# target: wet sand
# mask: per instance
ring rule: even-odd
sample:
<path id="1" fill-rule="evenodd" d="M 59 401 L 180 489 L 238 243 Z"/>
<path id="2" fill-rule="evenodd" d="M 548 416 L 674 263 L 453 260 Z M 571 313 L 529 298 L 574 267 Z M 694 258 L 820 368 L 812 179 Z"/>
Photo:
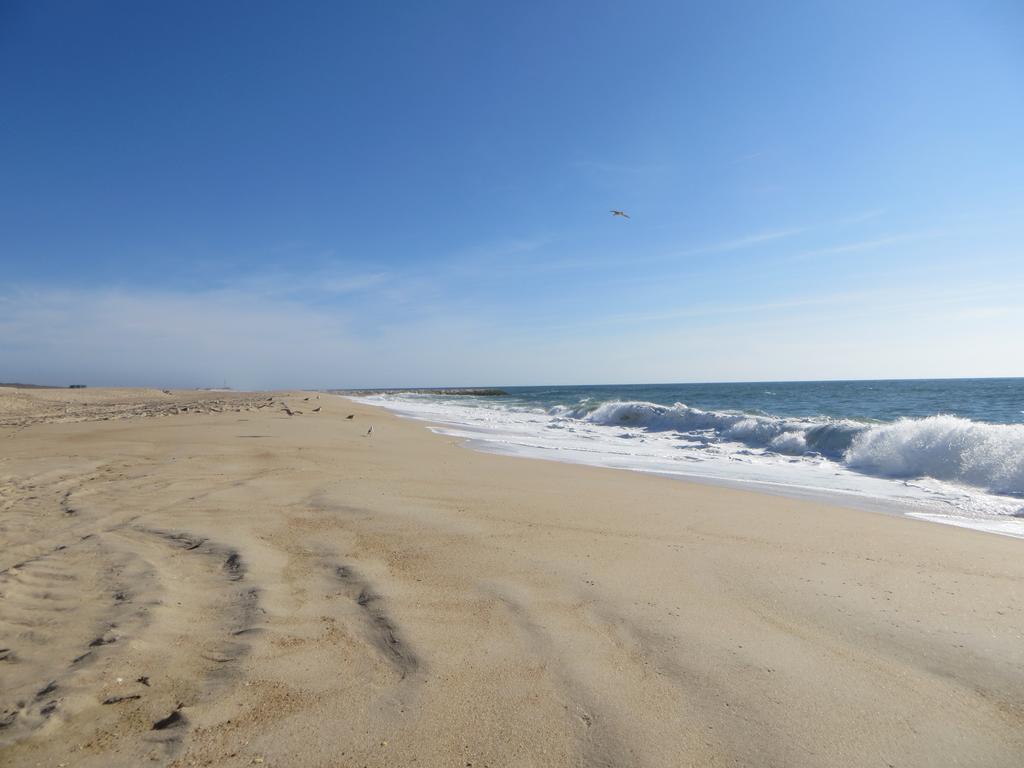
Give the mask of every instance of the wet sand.
<path id="1" fill-rule="evenodd" d="M 0 390 L 0 765 L 7 766 L 688 766 L 1018 766 L 1024 763 L 1024 541 L 906 519 L 626 472 L 482 454 L 380 410 L 328 395 L 127 390 Z"/>

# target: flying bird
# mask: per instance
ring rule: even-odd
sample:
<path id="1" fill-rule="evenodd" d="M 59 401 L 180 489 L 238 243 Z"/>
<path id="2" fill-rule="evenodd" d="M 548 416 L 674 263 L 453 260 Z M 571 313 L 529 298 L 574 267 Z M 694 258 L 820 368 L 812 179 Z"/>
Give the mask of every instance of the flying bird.
<path id="1" fill-rule="evenodd" d="M 614 216 L 618 216 L 628 219 L 632 218 L 628 214 L 623 211 L 619 210 L 614 210 L 614 209 L 609 212 Z"/>

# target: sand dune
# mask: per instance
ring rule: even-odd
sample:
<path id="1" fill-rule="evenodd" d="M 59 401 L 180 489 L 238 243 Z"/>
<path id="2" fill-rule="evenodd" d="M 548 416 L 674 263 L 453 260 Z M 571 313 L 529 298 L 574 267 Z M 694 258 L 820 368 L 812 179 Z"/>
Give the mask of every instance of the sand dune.
<path id="1" fill-rule="evenodd" d="M 0 411 L 0 765 L 590 766 L 1020 766 L 1024 760 L 1024 559 L 1019 541 L 915 521 L 608 470 L 477 454 L 385 413 L 322 394 L 315 414 L 301 395 L 102 390 L 2 390 Z"/>

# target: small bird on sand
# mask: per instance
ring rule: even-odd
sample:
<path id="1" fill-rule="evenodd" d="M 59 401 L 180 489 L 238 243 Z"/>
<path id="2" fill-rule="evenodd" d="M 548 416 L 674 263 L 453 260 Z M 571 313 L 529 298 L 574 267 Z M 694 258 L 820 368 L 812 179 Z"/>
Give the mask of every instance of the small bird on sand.
<path id="1" fill-rule="evenodd" d="M 351 420 L 354 419 L 355 414 L 349 414 L 346 418 L 347 420 Z"/>
<path id="2" fill-rule="evenodd" d="M 371 436 L 373 432 L 373 428 L 371 424 L 365 436 Z"/>
<path id="3" fill-rule="evenodd" d="M 610 212 L 614 217 L 616 216 L 625 218 L 630 219 L 631 217 L 626 213 L 624 211 L 612 209 Z"/>
<path id="4" fill-rule="evenodd" d="M 312 412 L 317 413 L 321 411 L 321 407 L 319 406 L 315 408 L 314 408 Z"/>
<path id="5" fill-rule="evenodd" d="M 305 397 L 303 400 L 304 402 L 309 401 L 310 398 L 309 397 Z"/>

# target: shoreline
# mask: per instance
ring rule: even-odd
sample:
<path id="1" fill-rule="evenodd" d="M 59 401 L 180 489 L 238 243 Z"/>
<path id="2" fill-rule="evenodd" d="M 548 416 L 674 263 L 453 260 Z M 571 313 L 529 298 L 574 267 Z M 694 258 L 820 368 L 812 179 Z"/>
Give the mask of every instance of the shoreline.
<path id="1" fill-rule="evenodd" d="M 891 500 L 839 489 L 826 490 L 813 486 L 803 486 L 737 478 L 723 478 L 693 474 L 610 466 L 567 459 L 542 457 L 491 448 L 486 441 L 463 437 L 458 437 L 467 449 L 512 458 L 589 466 L 663 478 L 675 481 L 768 495 L 780 498 L 807 501 L 864 513 L 875 514 L 1018 539 L 1024 539 L 1024 532 L 1000 530 L 994 527 L 971 523 L 965 517 L 962 522 L 955 522 L 922 509 L 918 510 Z M 449 437 L 445 430 L 449 425 L 421 420 L 434 434 Z M 401 417 L 416 420 L 415 417 Z"/>
<path id="2" fill-rule="evenodd" d="M 45 417 L 0 427 L 0 476 L 6 522 L 0 532 L 0 644 L 14 661 L 1 661 L 2 691 L 0 761 L 11 765 L 353 765 L 630 766 L 1019 765 L 1024 749 L 1024 563 L 1013 539 L 814 502 L 599 467 L 548 461 L 519 461 L 475 450 L 388 411 L 330 396 L 311 393 L 160 394 L 91 391 L 73 396 L 89 420 L 70 420 L 48 405 Z"/>
<path id="3" fill-rule="evenodd" d="M 398 418 L 416 422 L 435 435 L 458 440 L 462 447 L 477 452 L 514 459 L 547 462 L 589 467 L 661 478 L 681 482 L 772 496 L 785 499 L 799 500 L 847 509 L 957 527 L 1021 539 L 1024 534 L 1004 534 L 990 529 L 972 528 L 914 517 L 894 504 L 887 508 L 884 499 L 877 499 L 878 504 L 873 504 L 869 497 L 842 490 L 825 491 L 809 486 L 798 486 L 782 483 L 772 484 L 761 481 L 738 478 L 722 478 L 677 472 L 650 470 L 640 468 L 611 466 L 598 463 L 504 451 L 483 439 L 454 434 L 450 431 L 461 426 L 410 415 L 378 404 L 360 403 Z M 359 403 L 347 395 L 337 394 L 353 403 Z M 867 499 L 863 504 L 854 503 L 857 498 Z"/>
<path id="4" fill-rule="evenodd" d="M 790 477 L 776 480 L 765 477 L 745 477 L 741 474 L 724 475 L 717 471 L 697 471 L 688 463 L 662 460 L 651 463 L 647 457 L 638 462 L 621 461 L 617 452 L 559 446 L 545 441 L 542 436 L 477 426 L 469 420 L 445 419 L 438 414 L 411 408 L 407 402 L 374 402 L 357 395 L 336 393 L 341 397 L 385 410 L 402 418 L 420 422 L 436 434 L 460 439 L 469 449 L 496 455 L 622 470 L 724 488 L 743 490 L 794 499 L 799 499 L 861 511 L 896 516 L 1024 540 L 1024 506 L 1016 514 L 979 515 L 973 510 L 966 511 L 958 506 L 963 500 L 984 498 L 991 503 L 1016 506 L 1024 502 L 1010 495 L 993 494 L 980 488 L 944 486 L 937 497 L 935 488 L 921 483 L 942 484 L 929 477 L 905 478 L 860 473 L 838 463 L 834 468 L 837 475 L 843 473 L 842 481 L 831 484 L 823 482 L 821 476 L 801 478 L 788 471 Z M 777 466 L 777 473 L 783 474 L 784 466 Z"/>

